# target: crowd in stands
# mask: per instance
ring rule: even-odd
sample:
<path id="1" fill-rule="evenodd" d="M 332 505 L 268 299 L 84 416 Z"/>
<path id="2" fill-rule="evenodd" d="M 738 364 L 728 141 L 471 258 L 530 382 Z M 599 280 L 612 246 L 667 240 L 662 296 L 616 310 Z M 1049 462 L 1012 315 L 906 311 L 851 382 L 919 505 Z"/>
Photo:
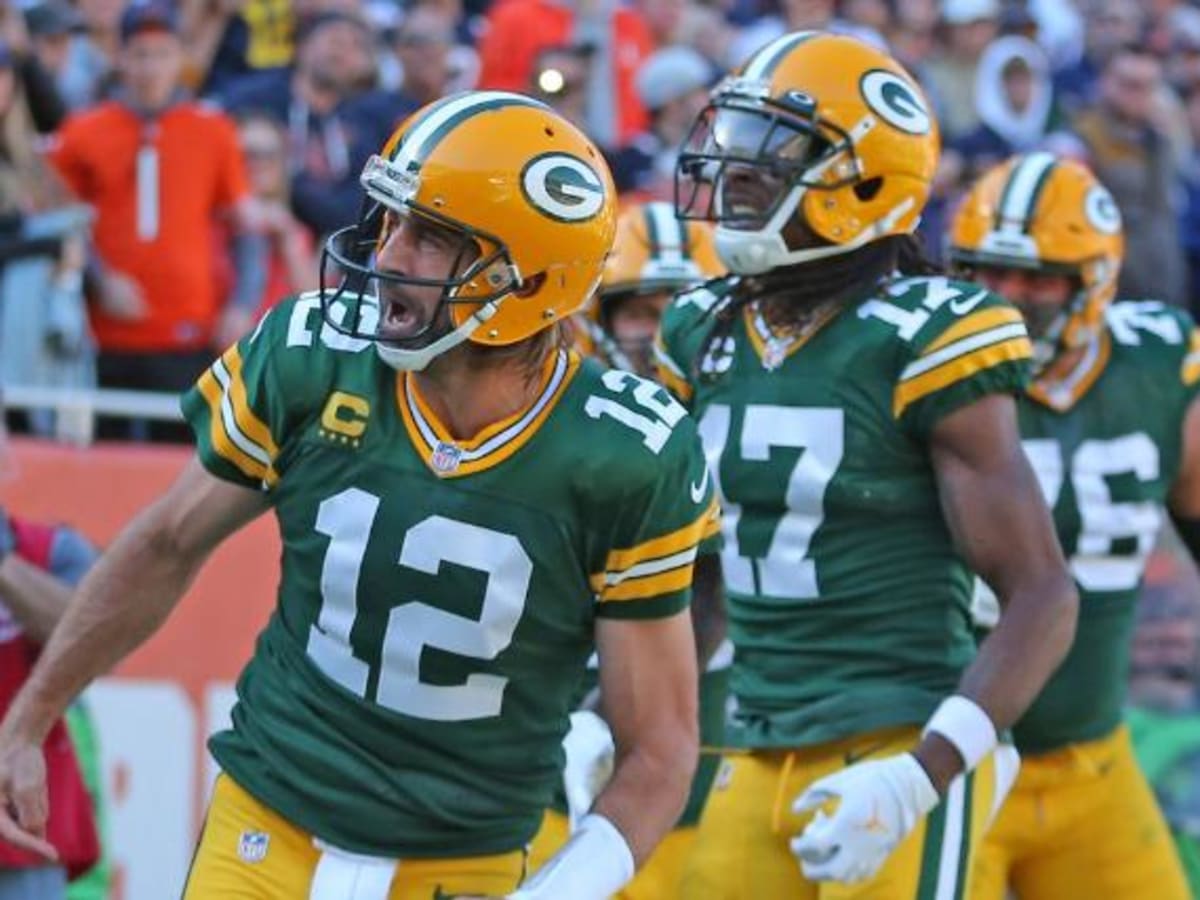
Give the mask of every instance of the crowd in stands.
<path id="1" fill-rule="evenodd" d="M 521 90 L 541 97 L 585 128 L 608 155 L 619 189 L 627 199 L 672 198 L 674 157 L 714 82 L 764 43 L 790 29 L 829 29 L 890 47 L 926 87 L 942 125 L 944 152 L 923 234 L 934 257 L 940 256 L 947 218 L 969 180 L 1013 152 L 1045 147 L 1085 160 L 1111 189 L 1124 215 L 1129 244 L 1120 293 L 1200 309 L 1200 7 L 1182 0 L 370 0 L 41 0 L 0 6 L 0 383 L 180 390 L 208 359 L 287 293 L 316 286 L 322 239 L 360 211 L 360 167 L 407 114 L 435 98 L 469 87 Z"/>

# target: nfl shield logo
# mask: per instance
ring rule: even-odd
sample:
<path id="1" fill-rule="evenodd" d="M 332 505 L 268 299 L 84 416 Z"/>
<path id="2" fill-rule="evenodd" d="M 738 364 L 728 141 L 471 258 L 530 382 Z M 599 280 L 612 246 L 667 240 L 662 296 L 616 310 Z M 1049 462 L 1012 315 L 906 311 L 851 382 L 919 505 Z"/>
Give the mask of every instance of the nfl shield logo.
<path id="1" fill-rule="evenodd" d="M 436 471 L 447 473 L 455 471 L 459 466 L 462 456 L 462 449 L 448 442 L 439 441 L 432 455 L 431 464 Z"/>
<path id="2" fill-rule="evenodd" d="M 239 838 L 238 853 L 240 859 L 248 863 L 257 863 L 263 860 L 267 853 L 269 842 L 269 835 L 263 832 L 255 831 L 244 831 Z"/>

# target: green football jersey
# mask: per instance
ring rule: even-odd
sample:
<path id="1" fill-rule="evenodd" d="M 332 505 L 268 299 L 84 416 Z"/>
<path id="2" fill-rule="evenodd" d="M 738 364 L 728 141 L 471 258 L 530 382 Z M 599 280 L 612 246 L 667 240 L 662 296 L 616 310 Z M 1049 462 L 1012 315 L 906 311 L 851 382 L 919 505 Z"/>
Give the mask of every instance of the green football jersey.
<path id="1" fill-rule="evenodd" d="M 1037 753 L 1101 737 L 1119 725 L 1126 692 L 1135 607 L 1146 564 L 1163 520 L 1164 504 L 1181 465 L 1183 416 L 1200 387 L 1200 361 L 1192 321 L 1186 314 L 1154 302 L 1120 302 L 1108 309 L 1106 331 L 1065 381 L 1050 386 L 1034 383 L 1018 408 L 1023 445 L 1040 482 L 1081 597 L 1076 636 L 1067 657 L 1013 731 L 1017 746 L 1023 752 Z"/>
<path id="2" fill-rule="evenodd" d="M 693 409 L 723 504 L 722 561 L 735 659 L 730 682 L 738 710 L 730 729 L 732 742 L 753 747 L 812 745 L 888 726 L 922 722 L 953 688 L 975 652 L 969 618 L 972 577 L 956 552 L 941 509 L 927 441 L 940 418 L 992 392 L 1018 393 L 1026 382 L 1031 349 L 1019 312 L 979 286 L 939 278 L 900 279 L 835 316 L 804 341 L 775 335 L 753 304 L 741 312 L 721 346 L 707 352 L 715 309 L 737 288 L 734 279 L 718 281 L 676 298 L 664 319 L 657 352 L 664 379 Z"/>
<path id="3" fill-rule="evenodd" d="M 217 477 L 267 492 L 282 535 L 282 570 L 277 605 L 239 682 L 232 730 L 215 735 L 209 746 L 223 769 L 252 794 L 305 830 L 349 851 L 396 857 L 460 857 L 508 851 L 524 845 L 536 831 L 560 774 L 567 716 L 591 652 L 596 617 L 649 618 L 672 615 L 686 607 L 697 543 L 716 526 L 717 508 L 695 426 L 666 390 L 627 373 L 608 371 L 563 350 L 548 360 L 536 403 L 465 443 L 450 438 L 422 400 L 414 379 L 381 363 L 370 342 L 342 336 L 323 322 L 318 296 L 312 293 L 280 305 L 251 334 L 217 360 L 183 401 L 204 466 Z"/>

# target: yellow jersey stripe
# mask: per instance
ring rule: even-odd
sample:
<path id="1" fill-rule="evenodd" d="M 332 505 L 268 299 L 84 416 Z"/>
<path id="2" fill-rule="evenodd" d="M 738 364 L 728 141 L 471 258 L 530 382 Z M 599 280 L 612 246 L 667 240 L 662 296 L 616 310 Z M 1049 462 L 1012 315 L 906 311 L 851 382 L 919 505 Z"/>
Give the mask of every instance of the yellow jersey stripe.
<path id="1" fill-rule="evenodd" d="M 230 388 L 229 393 L 238 427 L 244 436 L 262 448 L 270 459 L 274 460 L 278 455 L 279 451 L 268 426 L 255 414 L 250 405 L 242 375 L 242 362 L 237 346 L 233 345 L 223 354 L 222 359 L 230 375 Z"/>
<path id="2" fill-rule="evenodd" d="M 593 577 L 593 582 L 598 576 L 602 585 L 615 576 L 637 565 L 676 554 L 694 547 L 704 535 L 709 523 L 714 516 L 719 516 L 719 510 L 714 512 L 717 502 L 715 495 L 700 516 L 675 531 L 656 537 L 634 547 L 610 551 L 606 559 L 605 572 Z M 687 485 L 680 485 L 680 491 L 687 490 Z"/>
<path id="3" fill-rule="evenodd" d="M 1191 334 L 1189 351 L 1184 359 L 1181 370 L 1181 378 L 1184 385 L 1190 387 L 1200 379 L 1200 329 L 1194 329 Z"/>
<path id="4" fill-rule="evenodd" d="M 210 439 L 215 452 L 249 477 L 266 481 L 268 474 L 267 467 L 247 454 L 234 444 L 226 432 L 221 408 L 223 392 L 210 368 L 200 377 L 197 386 L 210 408 Z"/>
<path id="5" fill-rule="evenodd" d="M 1013 338 L 1028 339 L 1024 324 L 1012 323 L 985 330 L 961 339 L 945 346 L 938 350 L 918 358 L 907 365 L 901 373 L 899 378 L 901 382 L 915 379 L 957 358 L 967 356 L 979 349 Z"/>
<path id="6" fill-rule="evenodd" d="M 670 356 L 661 340 L 661 336 L 656 336 L 653 347 L 655 368 L 658 379 L 672 394 L 685 403 L 691 400 L 693 390 L 684 373 Z"/>
<path id="7" fill-rule="evenodd" d="M 599 602 L 641 600 L 650 599 L 689 588 L 692 582 L 694 565 L 692 561 L 666 572 L 628 580 L 605 589 L 599 596 Z"/>
<path id="8" fill-rule="evenodd" d="M 922 355 L 927 355 L 961 339 L 997 326 L 1023 322 L 1021 314 L 1016 308 L 1006 307 L 988 309 L 968 315 L 947 330 L 924 349 Z"/>
<path id="9" fill-rule="evenodd" d="M 940 366 L 917 377 L 896 385 L 893 397 L 893 415 L 898 419 L 912 403 L 928 395 L 994 366 L 1007 362 L 1013 362 L 1032 358 L 1032 348 L 1027 337 L 1021 336 L 982 348 L 966 355 L 956 357 Z"/>

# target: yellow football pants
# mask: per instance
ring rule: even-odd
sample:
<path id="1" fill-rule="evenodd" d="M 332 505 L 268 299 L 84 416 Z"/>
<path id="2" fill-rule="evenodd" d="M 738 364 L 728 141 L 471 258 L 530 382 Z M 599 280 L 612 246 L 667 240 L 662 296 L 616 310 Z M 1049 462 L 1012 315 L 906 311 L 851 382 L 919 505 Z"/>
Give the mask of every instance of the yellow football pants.
<path id="1" fill-rule="evenodd" d="M 860 884 L 814 883 L 806 880 L 788 844 L 810 821 L 812 814 L 796 815 L 791 812 L 792 801 L 816 780 L 863 759 L 880 758 L 913 749 L 919 739 L 918 727 L 884 730 L 836 742 L 794 750 L 759 751 L 727 754 L 710 794 L 683 877 L 681 897 L 690 900 L 759 900 L 776 897 L 791 900 L 955 900 L 974 896 L 965 890 L 971 859 L 994 811 L 995 773 L 991 756 L 971 774 L 955 780 L 944 799 L 895 850 L 875 878 Z"/>
<path id="2" fill-rule="evenodd" d="M 525 868 L 525 851 L 482 857 L 451 859 L 382 860 L 347 854 L 315 844 L 312 836 L 264 806 L 223 773 L 218 779 L 184 894 L 184 900 L 344 900 L 347 896 L 362 900 L 427 900 L 456 895 L 506 895 L 521 882 Z"/>
<path id="3" fill-rule="evenodd" d="M 651 856 L 639 869 L 634 879 L 620 891 L 612 896 L 612 900 L 674 900 L 680 896 L 679 886 L 684 867 L 694 842 L 697 829 L 693 827 L 678 827 L 671 831 L 655 849 Z M 548 810 L 539 831 L 530 847 L 529 862 L 530 873 L 535 873 L 569 838 L 569 822 L 565 815 L 553 810 Z"/>
<path id="4" fill-rule="evenodd" d="M 1189 900 L 1189 890 L 1166 825 L 1153 794 L 1136 761 L 1127 730 L 1123 725 L 1109 736 L 1045 754 L 1025 757 L 1016 784 L 981 848 L 976 864 L 974 900 L 1003 900 L 1009 887 L 1022 900 L 1061 900 L 1065 898 L 1101 898 L 1113 900 Z"/>

